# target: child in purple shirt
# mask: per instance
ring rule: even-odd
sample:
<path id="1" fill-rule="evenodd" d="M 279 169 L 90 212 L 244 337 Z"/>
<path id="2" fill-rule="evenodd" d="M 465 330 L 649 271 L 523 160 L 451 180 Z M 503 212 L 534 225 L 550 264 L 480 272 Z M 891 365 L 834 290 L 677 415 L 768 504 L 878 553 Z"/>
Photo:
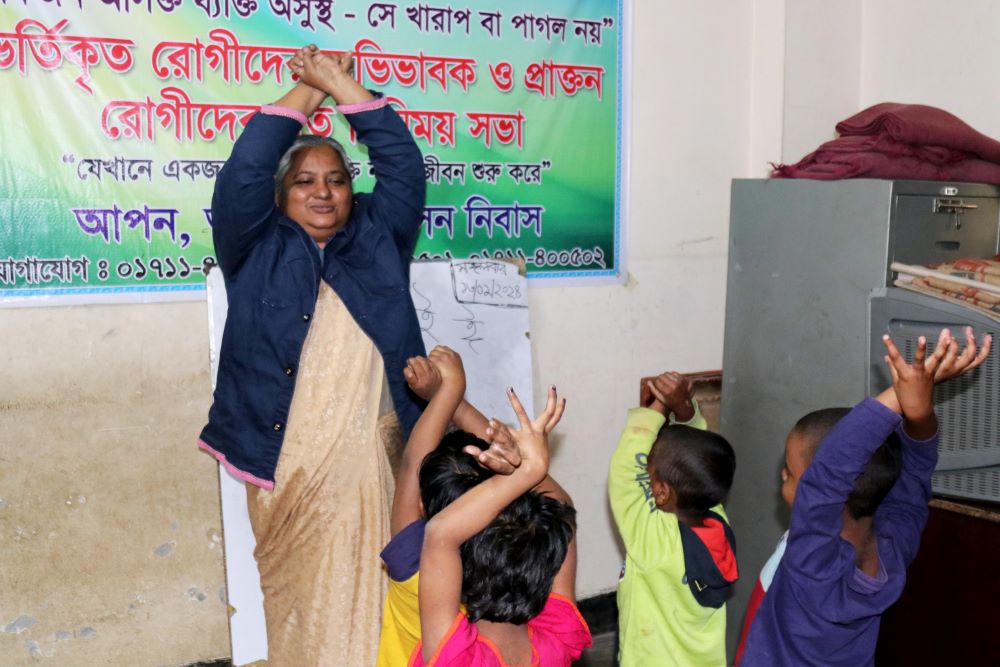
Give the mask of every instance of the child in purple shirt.
<path id="1" fill-rule="evenodd" d="M 875 398 L 866 398 L 837 423 L 813 453 L 808 436 L 797 428 L 788 437 L 782 491 L 786 501 L 793 505 L 786 551 L 749 631 L 740 667 L 789 665 L 860 666 L 873 664 L 881 613 L 901 596 L 907 567 L 916 555 L 928 513 L 931 477 L 937 460 L 937 421 L 933 409 L 933 385 L 980 365 L 989 353 L 991 341 L 987 335 L 978 356 L 972 331 L 967 329 L 967 348 L 959 355 L 959 344 L 944 330 L 932 355 L 926 355 L 926 339 L 920 338 L 913 363 L 907 364 L 889 337 L 884 336 L 893 386 Z"/>

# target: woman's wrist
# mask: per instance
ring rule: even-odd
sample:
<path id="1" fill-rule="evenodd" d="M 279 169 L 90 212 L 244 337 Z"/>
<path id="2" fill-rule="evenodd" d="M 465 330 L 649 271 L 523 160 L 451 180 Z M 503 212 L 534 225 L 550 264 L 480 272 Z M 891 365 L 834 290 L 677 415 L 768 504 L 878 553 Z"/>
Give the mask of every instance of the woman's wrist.
<path id="1" fill-rule="evenodd" d="M 345 72 L 340 72 L 330 77 L 326 87 L 326 91 L 333 99 L 337 105 L 347 105 L 367 102 L 375 99 L 374 95 L 366 89 L 355 79 L 349 74 Z"/>

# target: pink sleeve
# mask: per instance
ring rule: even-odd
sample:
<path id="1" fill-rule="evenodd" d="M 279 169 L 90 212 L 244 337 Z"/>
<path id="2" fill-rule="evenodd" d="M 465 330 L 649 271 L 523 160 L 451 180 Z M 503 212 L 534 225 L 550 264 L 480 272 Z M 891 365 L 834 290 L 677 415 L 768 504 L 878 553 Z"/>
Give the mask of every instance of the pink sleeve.
<path id="1" fill-rule="evenodd" d="M 459 613 L 448 632 L 438 646 L 430 661 L 425 664 L 422 658 L 422 643 L 418 645 L 411 656 L 408 667 L 491 667 L 499 664 L 495 659 L 494 653 L 484 644 L 478 641 L 478 632 L 474 624 L 470 623 L 464 613 Z"/>
<path id="2" fill-rule="evenodd" d="M 543 610 L 539 615 L 529 621 L 528 625 L 533 637 L 532 642 L 538 651 L 539 665 L 569 665 L 571 661 L 578 659 L 584 650 L 592 645 L 591 633 L 587 624 L 573 602 L 566 597 L 553 593 L 549 597 Z"/>
<path id="3" fill-rule="evenodd" d="M 373 110 L 381 108 L 388 104 L 388 99 L 382 96 L 379 96 L 372 100 L 358 103 L 337 105 L 337 110 L 344 114 L 350 114 Z"/>
<path id="4" fill-rule="evenodd" d="M 299 111 L 287 107 L 276 105 L 265 105 L 261 107 L 261 112 L 268 115 L 277 115 L 287 117 L 297 121 L 303 125 L 307 124 L 307 119 L 305 115 Z"/>

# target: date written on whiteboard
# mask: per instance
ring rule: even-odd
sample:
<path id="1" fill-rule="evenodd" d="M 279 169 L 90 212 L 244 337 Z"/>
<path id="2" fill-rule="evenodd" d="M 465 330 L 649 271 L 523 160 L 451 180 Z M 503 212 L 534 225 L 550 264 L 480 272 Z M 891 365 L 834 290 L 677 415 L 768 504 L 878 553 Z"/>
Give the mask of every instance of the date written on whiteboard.
<path id="1" fill-rule="evenodd" d="M 482 260 L 453 260 L 451 264 L 452 282 L 456 301 L 460 303 L 523 308 L 528 307 L 524 278 L 518 274 L 518 266 L 505 262 Z"/>

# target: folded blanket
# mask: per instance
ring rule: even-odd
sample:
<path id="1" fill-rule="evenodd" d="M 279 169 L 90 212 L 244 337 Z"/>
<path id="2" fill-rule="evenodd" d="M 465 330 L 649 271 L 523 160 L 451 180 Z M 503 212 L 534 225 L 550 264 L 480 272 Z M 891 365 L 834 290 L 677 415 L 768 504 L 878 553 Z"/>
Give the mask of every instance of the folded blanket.
<path id="1" fill-rule="evenodd" d="M 884 134 L 872 136 L 864 135 L 844 136 L 824 143 L 813 153 L 854 153 L 875 152 L 897 157 L 912 157 L 937 165 L 953 164 L 963 160 L 975 158 L 973 154 L 948 148 L 942 146 L 911 144 L 899 141 Z"/>
<path id="2" fill-rule="evenodd" d="M 913 144 L 938 146 L 972 154 L 988 161 L 1000 163 L 1000 142 L 979 132 L 951 113 L 935 107 L 916 104 L 887 103 L 872 106 L 837 124 L 836 129 L 841 136 L 864 135 L 886 135 L 897 141 Z"/>
<path id="3" fill-rule="evenodd" d="M 874 151 L 854 152 L 825 148 L 810 154 L 794 165 L 775 165 L 771 176 L 778 177 L 829 180 L 864 177 L 869 178 L 956 181 L 996 184 L 1000 185 L 1000 164 L 974 159 L 966 159 L 948 164 L 938 164 L 912 156 L 896 156 Z"/>
<path id="4" fill-rule="evenodd" d="M 881 103 L 868 108 L 835 125 L 840 137 L 825 143 L 794 165 L 773 165 L 772 177 L 805 178 L 829 180 L 863 177 L 873 178 L 960 181 L 1000 184 L 1000 142 L 983 135 L 950 113 L 931 106 L 893 103 Z"/>

